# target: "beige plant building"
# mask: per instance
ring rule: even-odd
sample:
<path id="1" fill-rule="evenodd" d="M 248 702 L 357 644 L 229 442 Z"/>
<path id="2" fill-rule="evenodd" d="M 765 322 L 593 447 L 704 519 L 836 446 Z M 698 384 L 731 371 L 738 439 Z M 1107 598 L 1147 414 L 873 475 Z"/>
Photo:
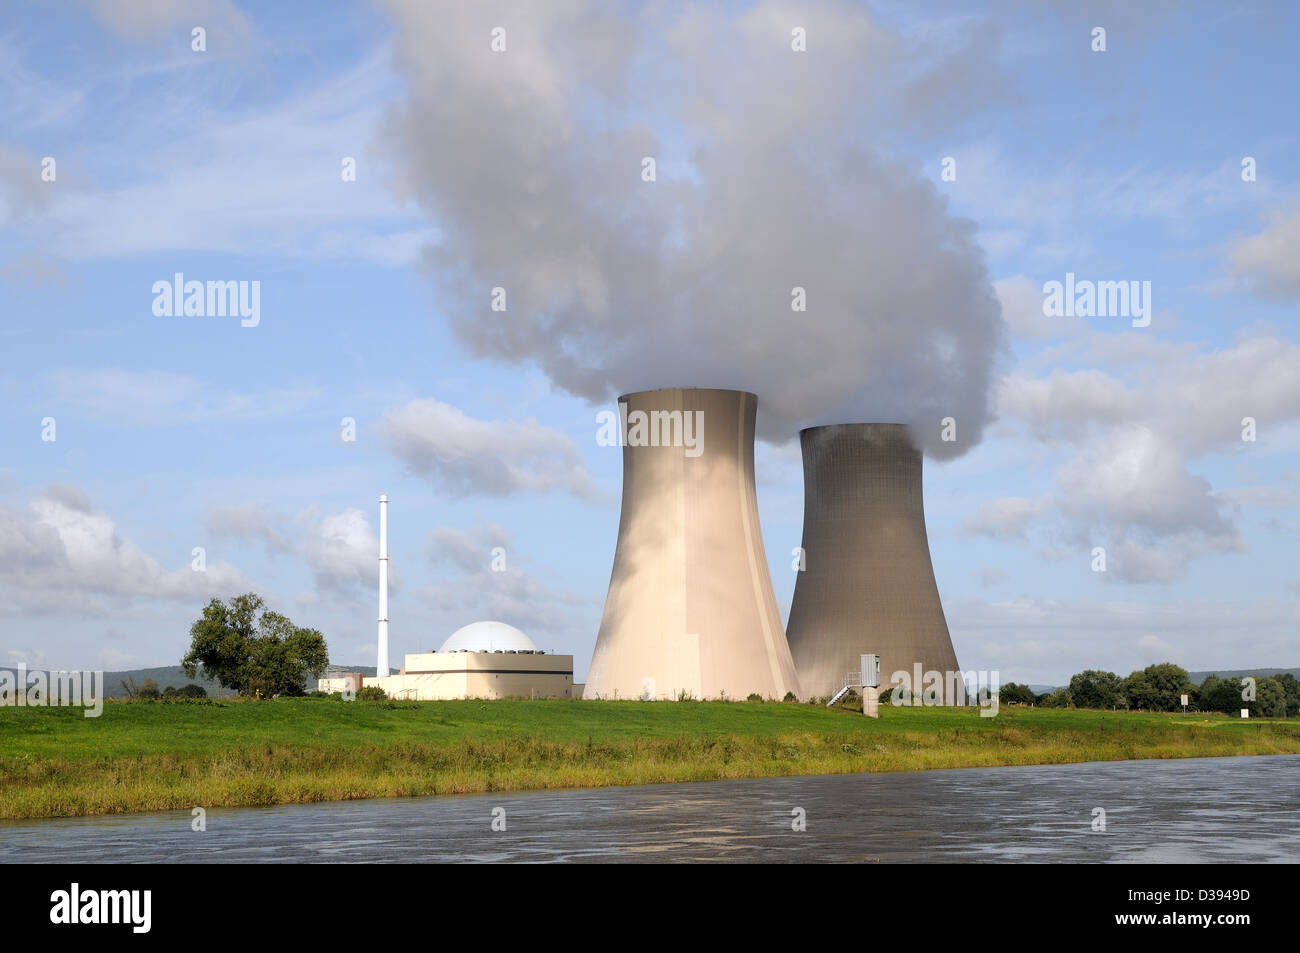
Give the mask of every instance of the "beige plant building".
<path id="1" fill-rule="evenodd" d="M 549 654 L 538 649 L 529 637 L 517 628 L 498 621 L 481 621 L 463 627 L 451 635 L 437 651 L 406 654 L 404 667 L 396 674 L 363 677 L 362 685 L 379 687 L 392 699 L 419 700 L 531 698 L 566 698 L 581 697 L 573 682 L 573 656 Z M 332 682 L 326 691 L 343 691 Z"/>
<path id="2" fill-rule="evenodd" d="M 803 536 L 804 567 L 797 577 L 787 629 L 790 648 L 806 697 L 828 697 L 843 687 L 847 673 L 858 671 L 862 653 L 879 654 L 882 684 L 888 684 L 895 671 L 959 672 L 935 579 L 929 549 L 922 501 L 922 456 L 901 424 L 865 423 L 808 428 L 801 432 L 805 497 Z"/>
<path id="3" fill-rule="evenodd" d="M 583 697 L 588 698 L 744 698 L 752 692 L 774 700 L 801 691 L 772 588 L 760 530 L 754 475 L 754 447 L 757 398 L 752 393 L 714 389 L 667 389 L 632 393 L 620 398 L 618 428 L 623 451 L 623 492 L 619 531 L 607 598 Z"/>

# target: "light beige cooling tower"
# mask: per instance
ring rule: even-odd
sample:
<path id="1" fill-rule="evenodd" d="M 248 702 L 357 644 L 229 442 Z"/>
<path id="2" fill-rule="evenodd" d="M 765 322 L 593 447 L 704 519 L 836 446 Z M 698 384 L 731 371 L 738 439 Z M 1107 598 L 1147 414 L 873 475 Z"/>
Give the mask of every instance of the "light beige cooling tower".
<path id="1" fill-rule="evenodd" d="M 773 592 L 760 532 L 754 477 L 754 445 L 757 398 L 752 393 L 713 389 L 667 389 L 630 394 L 619 399 L 627 407 L 622 510 L 610 586 L 583 697 L 609 699 L 745 698 L 751 693 L 776 700 L 800 689 Z M 695 449 L 662 437 L 688 418 L 702 423 Z M 652 424 L 638 430 L 639 412 Z"/>

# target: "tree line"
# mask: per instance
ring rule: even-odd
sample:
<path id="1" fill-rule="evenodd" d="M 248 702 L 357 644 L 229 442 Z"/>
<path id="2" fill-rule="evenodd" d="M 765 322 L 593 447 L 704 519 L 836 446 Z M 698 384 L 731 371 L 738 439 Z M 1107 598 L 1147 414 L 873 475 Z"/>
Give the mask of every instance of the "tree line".
<path id="1" fill-rule="evenodd" d="M 1024 684 L 1007 683 L 999 689 L 999 702 L 1055 708 L 1130 709 L 1153 711 L 1177 711 L 1182 709 L 1181 696 L 1188 695 L 1188 710 L 1236 714 L 1248 708 L 1252 717 L 1288 717 L 1300 714 L 1300 681 L 1289 673 L 1278 676 L 1220 677 L 1211 673 L 1200 686 L 1193 685 L 1185 669 L 1171 663 L 1159 663 L 1122 677 L 1112 672 L 1088 670 L 1072 675 L 1068 686 L 1037 695 Z"/>
<path id="2" fill-rule="evenodd" d="M 208 694 L 204 687 L 193 683 L 180 687 L 169 686 L 160 690 L 155 679 L 149 678 L 137 685 L 133 677 L 119 681 L 127 701 L 154 701 L 197 700 L 208 699 Z"/>

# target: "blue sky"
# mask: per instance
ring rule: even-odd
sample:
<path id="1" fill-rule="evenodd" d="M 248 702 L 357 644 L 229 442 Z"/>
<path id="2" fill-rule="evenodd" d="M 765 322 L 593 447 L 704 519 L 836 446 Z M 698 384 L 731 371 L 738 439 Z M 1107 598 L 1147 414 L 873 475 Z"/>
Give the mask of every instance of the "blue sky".
<path id="1" fill-rule="evenodd" d="M 872 413 L 869 385 L 844 402 L 796 403 L 802 374 L 851 374 L 854 353 L 832 354 L 814 331 L 786 375 L 761 352 L 751 366 L 719 343 L 731 332 L 778 356 L 790 345 L 763 322 L 730 326 L 707 286 L 691 287 L 700 337 L 671 343 L 623 325 L 619 301 L 662 293 L 657 275 L 683 276 L 671 251 L 638 260 L 638 227 L 697 251 L 713 240 L 725 265 L 763 266 L 763 251 L 733 252 L 736 236 L 766 223 L 762 209 L 726 230 L 726 213 L 761 200 L 793 230 L 841 229 L 849 258 L 862 240 L 860 284 L 825 290 L 845 327 L 876 329 L 873 307 L 914 290 L 878 261 L 885 248 L 943 233 L 974 276 L 923 273 L 918 285 L 992 296 L 978 340 L 990 353 L 959 386 L 943 368 L 917 379 L 916 398 L 974 404 L 982 439 L 926 460 L 926 508 L 936 576 L 962 667 L 1001 670 L 1003 680 L 1058 683 L 1081 668 L 1129 669 L 1169 659 L 1194 669 L 1295 665 L 1300 623 L 1300 169 L 1293 42 L 1300 16 L 1290 5 L 1099 7 L 818 3 L 603 9 L 575 2 L 556 15 L 491 3 L 471 16 L 434 4 L 255 5 L 213 0 L 7 4 L 0 34 L 0 662 L 105 669 L 176 663 L 205 599 L 255 589 L 297 622 L 321 628 L 338 663 L 373 664 L 377 495 L 391 501 L 393 655 L 435 647 L 460 624 L 500 617 L 587 669 L 618 531 L 619 451 L 596 445 L 596 413 L 649 374 L 686 373 L 661 385 L 749 386 L 771 410 L 757 457 L 764 538 L 778 601 L 788 611 L 803 509 L 796 423 L 825 422 L 836 406 Z M 1151 281 L 1155 315 L 1146 329 L 1118 317 L 1044 318 L 1042 285 L 1070 272 L 1083 279 Z M 465 304 L 502 249 L 525 250 L 529 217 L 595 231 L 509 264 L 523 301 L 514 327 L 487 333 Z M 260 281 L 261 320 L 154 316 L 152 285 L 179 272 L 192 279 Z M 523 85 L 519 110 L 456 44 L 480 35 L 474 15 L 507 24 Z M 598 172 L 625 142 L 652 145 L 667 202 L 623 197 Z M 819 195 L 843 195 L 851 213 L 779 209 L 789 168 L 817 170 Z M 740 67 L 769 34 L 776 49 L 817 62 L 789 88 Z M 968 333 L 972 313 L 903 313 L 898 333 L 922 340 Z M 494 201 L 493 163 L 516 162 L 521 199 Z M 863 151 L 863 165 L 816 160 L 844 143 Z M 766 158 L 801 136 L 808 147 L 787 166 Z M 789 52 L 790 25 L 808 22 L 808 51 Z M 1090 571 L 1092 547 L 1107 547 L 1108 572 Z M 488 569 L 496 545 L 507 549 L 508 573 Z M 205 26 L 207 50 L 191 50 L 192 26 Z M 1256 418 L 1257 440 L 1241 440 L 1242 417 Z M 356 182 L 340 179 L 343 157 L 356 158 Z M 206 572 L 191 571 L 193 547 L 206 550 Z M 56 159 L 56 181 L 41 181 L 43 157 Z M 1106 28 L 1106 51 L 1091 50 L 1095 26 Z M 356 420 L 356 441 L 340 439 L 345 417 Z M 955 159 L 956 181 L 940 178 L 944 157 Z"/>

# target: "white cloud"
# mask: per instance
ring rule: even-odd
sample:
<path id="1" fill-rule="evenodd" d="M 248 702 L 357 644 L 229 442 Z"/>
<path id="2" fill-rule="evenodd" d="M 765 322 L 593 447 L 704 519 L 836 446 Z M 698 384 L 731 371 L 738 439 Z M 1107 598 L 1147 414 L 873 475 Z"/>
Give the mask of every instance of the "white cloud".
<path id="1" fill-rule="evenodd" d="M 376 586 L 378 570 L 378 538 L 367 514 L 360 509 L 348 508 L 329 514 L 314 505 L 304 508 L 291 520 L 259 503 L 240 503 L 209 508 L 205 517 L 205 529 L 218 538 L 261 542 L 273 555 L 291 555 L 300 558 L 312 572 L 317 590 L 311 594 L 299 594 L 299 604 L 318 604 L 323 596 L 351 598 Z M 401 580 L 395 565 L 390 565 L 390 589 L 401 589 Z"/>
<path id="2" fill-rule="evenodd" d="M 998 406 L 1000 416 L 1023 422 L 1039 440 L 1059 439 L 1079 444 L 1116 425 L 1147 425 L 1190 456 L 1241 445 L 1242 418 L 1250 415 L 1265 432 L 1300 420 L 1300 345 L 1269 332 L 1244 332 L 1228 347 L 1216 348 L 1166 340 L 1138 333 L 1092 334 L 1075 349 L 1058 355 L 1061 359 L 1094 361 L 1109 365 L 1109 370 L 1052 371 L 1041 378 L 1028 369 L 1017 370 L 1003 381 Z"/>
<path id="3" fill-rule="evenodd" d="M 221 67 L 204 59 L 233 49 L 214 42 L 210 30 L 208 54 L 189 54 L 186 28 L 183 59 L 168 65 L 188 80 L 176 83 L 161 115 L 155 110 L 121 115 L 110 144 L 88 163 L 91 175 L 76 175 L 60 159 L 57 190 L 39 181 L 39 162 L 24 150 L 0 146 L 0 182 L 24 184 L 9 187 L 9 202 L 0 201 L 0 224 L 20 225 L 24 247 L 72 261 L 205 251 L 259 259 L 271 256 L 304 259 L 365 259 L 381 265 L 402 266 L 416 262 L 420 249 L 437 240 L 439 232 L 415 211 L 401 208 L 389 189 L 381 152 L 369 150 L 385 106 L 398 89 L 384 53 L 376 51 L 354 66 L 256 112 L 216 112 L 209 87 L 222 68 L 236 74 L 245 69 L 235 62 Z M 153 141 L 152 149 L 126 157 L 115 151 L 112 142 Z M 344 182 L 340 174 L 344 155 L 357 160 L 356 181 Z M 24 100 L 48 94 L 28 82 L 14 93 Z M 262 274 L 190 276 L 257 280 Z M 94 82 L 130 82 L 130 77 L 93 77 Z"/>
<path id="4" fill-rule="evenodd" d="M 455 578 L 438 580 L 414 593 L 420 602 L 434 609 L 447 620 L 448 632 L 474 620 L 493 619 L 516 625 L 528 633 L 540 632 L 553 636 L 572 637 L 576 631 L 586 635 L 593 621 L 584 617 L 584 611 L 592 608 L 588 601 L 569 591 L 555 589 L 525 570 L 526 557 L 517 550 L 509 533 L 499 525 L 491 522 L 463 529 L 440 527 L 429 534 L 430 558 L 435 565 L 448 564 L 455 566 L 461 574 Z M 505 552 L 504 564 L 494 563 L 491 550 L 500 546 Z"/>
<path id="5" fill-rule="evenodd" d="M 1286 209 L 1274 210 L 1268 225 L 1261 233 L 1238 240 L 1230 246 L 1228 259 L 1229 273 L 1253 290 L 1266 296 L 1290 300 L 1300 299 L 1300 202 Z"/>
<path id="6" fill-rule="evenodd" d="M 24 284 L 37 288 L 63 287 L 69 283 L 69 278 L 57 259 L 41 255 L 26 254 L 0 267 L 0 279 L 11 284 Z"/>
<path id="7" fill-rule="evenodd" d="M 1135 583 L 1168 582 L 1181 576 L 1191 561 L 1210 554 L 1240 552 L 1246 548 L 1243 538 L 1227 512 L 1227 500 L 1211 492 L 1209 481 L 1187 472 L 1187 461 L 1175 446 L 1147 427 L 1128 425 L 1114 428 L 1079 449 L 1055 474 L 1058 493 L 1036 498 L 1000 498 L 986 502 L 962 524 L 964 530 L 1008 542 L 1030 541 L 1032 529 L 1039 528 L 1039 540 L 1051 540 L 1056 548 L 1043 554 L 1058 556 L 1073 550 L 1085 556 L 1098 544 L 1106 550 L 1106 580 Z"/>
<path id="8" fill-rule="evenodd" d="M 1071 674 L 1090 668 L 1108 670 L 1123 675 L 1154 662 L 1171 661 L 1189 670 L 1238 669 L 1254 667 L 1285 667 L 1294 656 L 1296 614 L 1294 600 L 1252 600 L 1248 602 L 1176 600 L 1157 602 L 1017 598 L 999 601 L 968 599 L 945 602 L 945 612 L 962 667 L 1000 669 L 1002 681 L 1062 684 Z"/>
<path id="9" fill-rule="evenodd" d="M 1049 500 L 1042 498 L 1008 497 L 993 500 L 982 504 L 976 512 L 965 520 L 962 527 L 965 531 L 1003 540 L 1026 539 L 1026 530 L 1033 521 L 1049 507 Z"/>
<path id="10" fill-rule="evenodd" d="M 318 590 L 355 591 L 364 588 L 373 588 L 377 585 L 379 548 L 377 532 L 371 526 L 368 515 L 360 509 L 350 508 L 334 514 L 320 514 L 316 507 L 309 507 L 295 521 L 305 528 L 300 551 L 314 574 Z M 401 587 L 396 572 L 390 571 L 390 587 L 395 590 Z"/>
<path id="11" fill-rule="evenodd" d="M 995 281 L 994 288 L 1002 308 L 1002 314 L 1013 336 L 1034 339 L 1055 338 L 1080 333 L 1086 326 L 1083 319 L 1075 317 L 1049 317 L 1044 315 L 1044 295 L 1041 283 L 1021 274 Z"/>
<path id="12" fill-rule="evenodd" d="M 440 527 L 430 532 L 428 539 L 428 554 L 433 563 L 447 562 L 468 573 L 478 572 L 490 567 L 493 557 L 493 550 L 499 548 L 506 550 L 506 564 L 509 565 L 510 534 L 497 523 L 488 523 L 483 526 L 467 530 L 447 527 Z"/>
<path id="13" fill-rule="evenodd" d="M 208 51 L 215 55 L 246 52 L 253 39 L 253 29 L 245 16 L 231 0 L 91 0 L 92 9 L 106 27 L 116 34 L 132 40 L 158 40 L 169 38 L 190 50 L 190 30 L 195 27 L 203 27 L 208 35 Z"/>
<path id="14" fill-rule="evenodd" d="M 456 408 L 434 399 L 418 399 L 383 415 L 382 430 L 393 452 L 406 463 L 412 473 L 428 478 L 445 492 L 458 496 L 477 494 L 505 496 L 520 492 L 565 490 L 581 498 L 596 499 L 600 495 L 569 436 L 533 421 L 485 421 L 472 418 Z"/>
<path id="15" fill-rule="evenodd" d="M 1038 439 L 1060 438 L 1078 440 L 1100 426 L 1132 419 L 1144 410 L 1139 397 L 1116 378 L 1102 371 L 1091 369 L 1071 372 L 1056 370 L 1043 379 L 1021 372 L 1014 373 L 1005 380 L 1000 394 L 999 409 L 1002 414 L 1023 421 Z"/>
<path id="16" fill-rule="evenodd" d="M 45 614 L 66 612 L 107 613 L 113 604 L 137 599 L 195 601 L 252 588 L 242 572 L 227 563 L 210 563 L 204 571 L 194 571 L 189 564 L 190 554 L 186 552 L 181 569 L 168 570 L 131 540 L 120 535 L 112 518 L 94 509 L 84 491 L 73 485 L 51 486 L 25 509 L 0 505 L 0 612 Z"/>
<path id="17" fill-rule="evenodd" d="M 1237 506 L 1266 509 L 1293 508 L 1300 507 L 1300 472 L 1293 471 L 1283 475 L 1287 482 L 1269 485 L 1250 486 L 1230 488 L 1218 491 L 1215 495 Z"/>
<path id="18" fill-rule="evenodd" d="M 1117 168 L 1109 164 L 1075 160 L 1040 170 L 1026 164 L 1019 155 L 1005 151 L 1001 145 L 984 140 L 951 145 L 960 171 L 952 192 L 958 211 L 979 221 L 990 234 L 990 251 L 1005 256 L 1054 266 L 1089 259 L 1095 251 L 1091 238 L 1094 225 L 1144 221 L 1162 223 L 1180 235 L 1191 231 L 1200 217 L 1235 208 L 1244 208 L 1268 196 L 1268 185 L 1259 182 L 1249 190 L 1241 188 L 1239 164 L 1229 159 L 1213 169 L 1156 168 L 1146 164 Z"/>
<path id="19" fill-rule="evenodd" d="M 293 553 L 297 547 L 283 517 L 270 511 L 263 503 L 241 503 L 212 507 L 205 513 L 204 530 L 214 537 L 242 540 L 258 539 L 265 543 L 267 551 L 273 554 Z"/>
<path id="20" fill-rule="evenodd" d="M 24 147 L 0 141 L 0 225 L 19 223 L 31 219 L 47 210 L 54 194 L 51 184 L 41 180 L 41 158 Z"/>
<path id="21" fill-rule="evenodd" d="M 1109 369 L 1052 370 L 1039 374 L 1026 365 L 1003 380 L 998 406 L 1007 437 L 1022 431 L 1044 445 L 1061 462 L 1054 473 L 1057 490 L 1039 507 L 1022 498 L 989 501 L 967 520 L 964 528 L 1005 540 L 1028 540 L 1035 526 L 1043 531 L 1040 539 L 1068 549 L 1105 545 L 1108 559 L 1107 581 L 1166 582 L 1181 576 L 1192 561 L 1208 555 L 1245 551 L 1245 542 L 1235 522 L 1238 506 L 1290 506 L 1296 495 L 1293 486 L 1217 487 L 1193 472 L 1197 459 L 1217 453 L 1269 452 L 1267 443 L 1300 423 L 1300 346 L 1266 331 L 1243 333 L 1229 346 L 1216 349 L 1131 333 L 1086 335 L 1053 352 L 1052 361 L 1104 360 Z M 1242 419 L 1254 416 L 1261 435 L 1257 443 L 1242 442 Z"/>
<path id="22" fill-rule="evenodd" d="M 1200 530 L 1208 535 L 1232 534 L 1206 479 L 1188 474 L 1183 454 L 1168 440 L 1148 427 L 1129 426 L 1111 431 L 1105 438 L 1088 446 L 1057 473 L 1057 482 L 1062 492 L 1062 507 L 1083 521 L 1098 518 L 1119 529 L 1139 527 L 1160 535 L 1188 529 Z"/>
<path id="23" fill-rule="evenodd" d="M 268 390 L 260 393 L 221 389 L 190 375 L 166 371 L 141 371 L 107 368 L 92 370 L 63 370 L 52 372 L 48 378 L 54 398 L 65 405 L 128 428 L 182 426 L 207 421 L 229 422 L 283 416 L 304 409 L 320 394 L 319 388 L 311 385 Z"/>

